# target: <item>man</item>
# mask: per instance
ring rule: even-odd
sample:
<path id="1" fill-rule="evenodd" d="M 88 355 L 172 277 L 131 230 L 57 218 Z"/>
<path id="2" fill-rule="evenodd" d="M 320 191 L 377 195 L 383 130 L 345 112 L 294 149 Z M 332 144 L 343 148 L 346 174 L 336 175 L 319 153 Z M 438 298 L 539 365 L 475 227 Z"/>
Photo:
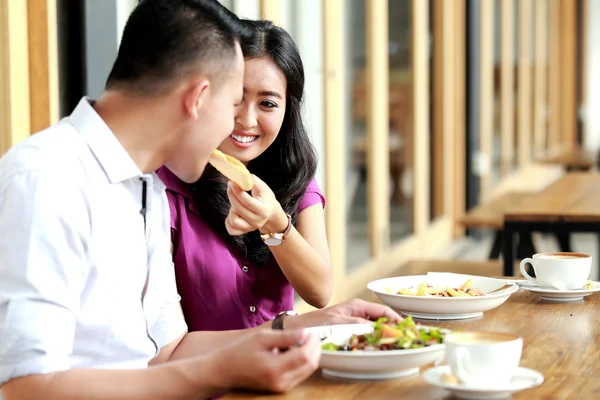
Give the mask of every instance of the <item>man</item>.
<path id="1" fill-rule="evenodd" d="M 84 98 L 68 118 L 12 148 L 0 161 L 0 399 L 174 399 L 205 398 L 236 387 L 285 391 L 302 381 L 318 367 L 319 342 L 315 335 L 294 328 L 325 324 L 359 322 L 381 316 L 400 317 L 384 306 L 356 301 L 299 316 L 284 318 L 286 330 L 275 331 L 268 325 L 245 331 L 187 333 L 179 303 L 169 251 L 168 207 L 162 183 L 152 171 L 165 164 L 181 179 L 191 183 L 199 178 L 210 154 L 233 130 L 234 106 L 242 100 L 243 60 L 238 39 L 247 34 L 237 18 L 213 0 L 143 0 L 133 12 L 125 28 L 119 52 L 104 92 L 96 103 Z"/>

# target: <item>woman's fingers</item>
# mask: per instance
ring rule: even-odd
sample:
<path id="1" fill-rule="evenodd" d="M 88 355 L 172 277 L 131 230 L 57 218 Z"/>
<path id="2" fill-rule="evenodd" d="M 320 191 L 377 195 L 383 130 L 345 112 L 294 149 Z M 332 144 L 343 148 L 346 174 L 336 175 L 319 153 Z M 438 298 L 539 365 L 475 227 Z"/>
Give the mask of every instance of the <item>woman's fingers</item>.
<path id="1" fill-rule="evenodd" d="M 231 209 L 229 214 L 225 221 L 226 228 L 229 234 L 233 236 L 238 236 L 256 230 L 254 227 L 243 218 L 237 214 L 232 212 L 231 213 Z"/>
<path id="2" fill-rule="evenodd" d="M 260 224 L 264 219 L 262 216 L 258 215 L 241 203 L 238 197 L 228 191 L 228 197 L 230 202 L 231 208 L 231 212 L 237 215 L 249 223 L 254 226 L 254 230 L 261 226 Z"/>
<path id="3" fill-rule="evenodd" d="M 240 199 L 241 195 L 239 193 L 235 194 L 235 189 L 228 188 L 228 189 L 228 197 L 233 211 L 253 225 L 255 229 L 260 229 L 269 219 L 268 211 L 265 204 L 257 200 L 253 199 L 245 192 L 241 194 L 251 198 L 251 202 Z"/>
<path id="4" fill-rule="evenodd" d="M 264 203 L 260 200 L 251 196 L 251 195 L 239 188 L 237 185 L 230 182 L 228 185 L 227 191 L 230 198 L 234 198 L 238 200 L 239 204 L 240 204 L 245 208 L 257 214 L 261 214 L 261 212 L 264 208 Z"/>

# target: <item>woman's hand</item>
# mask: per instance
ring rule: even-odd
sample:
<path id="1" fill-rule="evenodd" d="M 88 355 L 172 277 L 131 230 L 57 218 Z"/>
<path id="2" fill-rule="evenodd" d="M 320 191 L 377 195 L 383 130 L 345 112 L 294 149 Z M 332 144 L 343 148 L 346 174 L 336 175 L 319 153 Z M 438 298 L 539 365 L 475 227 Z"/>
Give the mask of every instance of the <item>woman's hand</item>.
<path id="1" fill-rule="evenodd" d="M 285 318 L 284 327 L 292 329 L 324 325 L 347 324 L 357 324 L 368 323 L 384 317 L 391 321 L 402 321 L 402 317 L 388 306 L 372 302 L 368 302 L 357 298 L 329 307 L 319 310 L 312 311 L 298 316 L 290 316 Z"/>
<path id="2" fill-rule="evenodd" d="M 225 221 L 227 232 L 234 237 L 249 232 L 259 230 L 263 233 L 279 233 L 284 232 L 288 224 L 288 219 L 280 204 L 277 200 L 273 192 L 266 183 L 254 175 L 252 175 L 254 184 L 251 195 L 239 188 L 238 185 L 230 181 L 228 184 L 227 193 L 231 206 L 228 216 Z"/>

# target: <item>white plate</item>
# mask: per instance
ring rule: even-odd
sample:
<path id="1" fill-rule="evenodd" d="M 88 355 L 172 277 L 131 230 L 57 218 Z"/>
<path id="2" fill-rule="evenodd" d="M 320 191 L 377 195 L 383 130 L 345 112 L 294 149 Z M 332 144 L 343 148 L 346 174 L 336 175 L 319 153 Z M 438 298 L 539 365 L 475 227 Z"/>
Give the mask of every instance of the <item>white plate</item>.
<path id="1" fill-rule="evenodd" d="M 432 273 L 425 275 L 397 277 L 377 280 L 368 284 L 368 289 L 374 292 L 381 301 L 406 315 L 411 315 L 415 318 L 424 319 L 444 320 L 473 318 L 481 316 L 484 312 L 497 307 L 504 303 L 519 288 L 516 284 L 499 279 L 467 275 L 444 273 Z M 401 295 L 395 294 L 399 289 L 413 287 L 423 282 L 435 286 L 446 286 L 457 287 L 463 284 L 467 279 L 471 279 L 473 287 L 488 293 L 500 288 L 505 285 L 510 285 L 504 290 L 483 296 L 471 297 L 442 297 Z"/>
<path id="2" fill-rule="evenodd" d="M 376 351 L 322 351 L 320 362 L 323 376 L 337 378 L 357 380 L 373 380 L 397 378 L 417 374 L 420 367 L 442 359 L 445 352 L 445 345 L 441 344 L 417 349 Z M 353 334 L 365 334 L 373 331 L 372 325 L 366 324 L 351 324 L 349 325 L 336 325 L 332 335 L 322 342 L 325 343 L 331 342 L 340 345 L 347 343 Z"/>
<path id="3" fill-rule="evenodd" d="M 525 368 L 518 368 L 516 374 L 513 378 L 512 382 L 501 387 L 474 387 L 461 384 L 449 384 L 443 382 L 442 377 L 446 374 L 451 374 L 450 366 L 439 366 L 427 370 L 422 374 L 422 378 L 428 383 L 434 386 L 448 390 L 456 397 L 460 399 L 505 399 L 510 397 L 514 393 L 539 386 L 543 383 L 544 379 L 543 375 L 537 371 Z"/>
<path id="4" fill-rule="evenodd" d="M 526 290 L 539 296 L 542 300 L 554 302 L 571 302 L 583 300 L 583 298 L 596 292 L 600 292 L 600 282 L 592 282 L 592 288 L 588 289 L 560 290 L 552 288 L 537 286 L 531 282 L 527 281 L 518 282 L 519 288 Z"/>

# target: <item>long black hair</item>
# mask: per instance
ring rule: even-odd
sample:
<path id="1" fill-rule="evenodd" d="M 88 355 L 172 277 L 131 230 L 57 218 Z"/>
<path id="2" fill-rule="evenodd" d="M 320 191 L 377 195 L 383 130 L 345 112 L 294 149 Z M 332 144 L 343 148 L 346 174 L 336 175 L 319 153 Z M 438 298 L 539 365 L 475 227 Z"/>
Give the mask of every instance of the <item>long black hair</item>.
<path id="1" fill-rule="evenodd" d="M 287 32 L 269 21 L 260 20 L 252 21 L 244 21 L 253 29 L 252 37 L 242 40 L 242 49 L 245 59 L 268 58 L 278 67 L 285 76 L 287 81 L 286 98 L 286 110 L 280 131 L 274 142 L 257 158 L 249 162 L 248 167 L 251 172 L 263 180 L 272 190 L 285 211 L 291 215 L 293 223 L 297 222 L 298 207 L 309 183 L 315 175 L 317 166 L 317 157 L 302 120 L 301 111 L 303 100 L 305 79 L 302 61 L 295 43 Z M 212 166 L 208 165 L 200 180 L 194 184 L 194 200 L 204 220 L 231 246 L 239 251 L 249 261 L 262 267 L 272 256 L 268 248 L 262 241 L 258 230 L 241 236 L 230 236 L 225 227 L 225 220 L 229 212 L 230 204 L 226 194 L 227 182 Z"/>

